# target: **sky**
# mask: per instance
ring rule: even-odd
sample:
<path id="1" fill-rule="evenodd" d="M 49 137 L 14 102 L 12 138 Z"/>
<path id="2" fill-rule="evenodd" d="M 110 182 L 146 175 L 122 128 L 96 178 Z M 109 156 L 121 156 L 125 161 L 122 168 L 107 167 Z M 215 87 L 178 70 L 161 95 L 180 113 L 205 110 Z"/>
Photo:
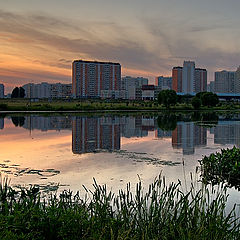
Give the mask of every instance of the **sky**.
<path id="1" fill-rule="evenodd" d="M 71 83 L 71 62 L 76 59 L 120 62 L 122 66 L 122 75 L 141 76 L 148 77 L 152 83 L 155 76 L 171 76 L 172 66 L 182 66 L 184 60 L 194 60 L 197 67 L 208 68 L 208 81 L 214 80 L 214 71 L 221 70 L 235 70 L 240 64 L 240 30 L 239 26 L 240 20 L 239 14 L 240 4 L 239 0 L 121 0 L 6 0 L 0 0 L 0 83 L 4 83 L 8 92 L 14 87 L 30 82 L 54 82 Z"/>

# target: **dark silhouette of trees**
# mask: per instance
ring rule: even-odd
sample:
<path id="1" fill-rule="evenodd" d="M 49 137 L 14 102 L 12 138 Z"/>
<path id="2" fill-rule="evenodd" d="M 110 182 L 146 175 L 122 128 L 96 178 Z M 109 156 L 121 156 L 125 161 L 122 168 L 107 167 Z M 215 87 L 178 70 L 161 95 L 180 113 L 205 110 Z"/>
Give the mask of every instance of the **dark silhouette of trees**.
<path id="1" fill-rule="evenodd" d="M 178 97 L 177 96 L 176 92 L 173 90 L 163 90 L 159 93 L 158 98 L 158 103 L 161 104 L 165 105 L 165 107 L 169 108 L 171 104 L 172 105 L 175 105 L 177 102 Z"/>
<path id="2" fill-rule="evenodd" d="M 12 116 L 11 118 L 13 123 L 17 128 L 18 126 L 21 127 L 24 125 L 25 121 L 25 117 L 17 116 Z"/>
<path id="3" fill-rule="evenodd" d="M 16 87 L 15 87 L 12 92 L 11 97 L 12 98 L 24 98 L 25 94 L 25 90 L 21 87 L 20 88 Z"/>
<path id="4" fill-rule="evenodd" d="M 199 109 L 201 106 L 201 102 L 200 98 L 199 98 L 196 96 L 192 98 L 191 103 L 194 108 L 195 109 Z"/>
<path id="5" fill-rule="evenodd" d="M 176 129 L 177 125 L 177 118 L 175 114 L 168 113 L 163 115 L 158 116 L 157 120 L 158 126 L 161 130 L 168 131 L 172 131 Z"/>
<path id="6" fill-rule="evenodd" d="M 215 106 L 219 103 L 219 99 L 217 95 L 211 92 L 208 92 L 204 93 L 201 97 L 201 101 L 203 106 Z"/>

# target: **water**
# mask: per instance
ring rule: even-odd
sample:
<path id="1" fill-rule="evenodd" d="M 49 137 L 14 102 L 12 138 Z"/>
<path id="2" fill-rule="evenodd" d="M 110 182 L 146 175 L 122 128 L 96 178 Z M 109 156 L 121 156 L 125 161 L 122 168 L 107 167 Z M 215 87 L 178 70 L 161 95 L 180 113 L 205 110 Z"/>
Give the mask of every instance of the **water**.
<path id="1" fill-rule="evenodd" d="M 110 114 L 100 115 L 52 115 L 46 116 L 34 114 L 35 115 L 19 115 L 7 116 L 0 118 L 0 170 L 3 176 L 8 176 L 11 180 L 11 185 L 17 187 L 26 187 L 37 183 L 43 191 L 51 191 L 67 189 L 78 191 L 84 185 L 91 188 L 94 177 L 99 184 L 106 184 L 114 191 L 125 187 L 127 182 L 131 182 L 132 186 L 141 179 L 145 185 L 151 183 L 154 178 L 161 174 L 166 177 L 167 182 L 181 181 L 186 190 L 189 186 L 191 172 L 193 176 L 193 181 L 197 184 L 200 175 L 198 159 L 227 147 L 240 146 L 240 116 L 216 116 L 189 114 L 166 115 L 160 114 L 160 116 L 147 114 L 131 115 L 114 115 Z M 240 203 L 238 190 L 229 189 L 230 197 L 229 201 L 233 203 Z"/>

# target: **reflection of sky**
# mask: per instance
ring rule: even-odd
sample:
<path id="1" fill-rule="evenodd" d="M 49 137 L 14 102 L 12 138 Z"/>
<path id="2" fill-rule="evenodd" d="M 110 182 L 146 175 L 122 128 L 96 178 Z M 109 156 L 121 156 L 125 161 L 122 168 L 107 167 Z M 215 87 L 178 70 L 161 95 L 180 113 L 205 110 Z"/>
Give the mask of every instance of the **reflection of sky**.
<path id="1" fill-rule="evenodd" d="M 171 133 L 161 131 L 154 126 L 157 131 L 152 131 L 153 126 L 156 122 L 152 119 L 147 121 L 141 121 L 141 117 L 134 118 L 120 117 L 95 118 L 92 122 L 86 117 L 54 117 L 43 118 L 32 117 L 30 122 L 26 116 L 23 127 L 15 127 L 12 123 L 11 118 L 5 118 L 4 127 L 0 132 L 0 163 L 3 174 L 6 175 L 3 171 L 10 171 L 8 174 L 11 179 L 11 184 L 18 184 L 22 185 L 37 184 L 59 183 L 67 186 L 59 188 L 70 188 L 75 191 L 80 189 L 83 184 L 90 188 L 94 178 L 101 184 L 106 184 L 115 191 L 120 188 L 124 188 L 127 182 L 131 182 L 132 189 L 140 176 L 145 186 L 151 183 L 154 178 L 161 174 L 166 177 L 167 182 L 176 182 L 179 178 L 183 185 L 183 190 L 188 189 L 190 181 L 190 173 L 193 173 L 194 184 L 197 184 L 198 176 L 195 171 L 198 164 L 198 160 L 203 156 L 227 147 L 232 147 L 236 142 L 238 134 L 239 122 L 223 122 L 210 131 L 206 129 L 199 131 L 200 127 L 194 127 L 193 123 L 178 122 L 177 127 L 182 126 L 173 131 L 179 134 L 180 148 L 173 148 L 173 143 L 177 135 L 171 137 Z M 106 147 L 106 151 L 99 151 L 89 152 L 82 154 L 73 154 L 72 150 L 73 144 L 72 133 L 74 133 L 74 123 L 82 123 L 91 122 L 97 125 L 91 129 L 82 124 L 77 127 L 84 127 L 85 130 L 89 129 L 91 140 L 90 142 L 96 144 L 97 138 L 99 142 L 97 146 L 101 146 L 101 137 L 110 138 L 102 146 Z M 40 176 L 36 174 L 24 174 L 16 176 L 10 172 L 17 168 L 22 169 L 42 170 L 52 169 L 59 170 L 61 173 L 50 177 Z M 183 154 L 184 141 L 189 142 L 193 140 L 194 154 Z M 230 203 L 239 203 L 239 193 L 232 189 L 228 191 L 231 193 Z M 120 150 L 117 144 L 116 149 L 108 148 L 114 141 L 119 142 L 117 137 L 121 138 L 120 143 Z M 83 135 L 81 131 L 80 135 L 86 137 L 86 143 L 89 141 L 88 134 Z M 92 138 L 95 130 L 97 132 L 96 139 Z M 188 130 L 194 130 L 194 134 L 188 134 Z M 28 130 L 29 123 L 31 123 L 32 130 Z M 168 163 L 179 163 L 172 166 Z M 78 128 L 78 132 L 84 129 Z M 110 133 L 116 137 L 109 136 Z M 116 127 L 117 124 L 122 127 Z M 13 165 L 19 165 L 14 168 Z M 189 135 L 189 139 L 185 138 Z M 8 166 L 13 168 L 3 167 Z"/>

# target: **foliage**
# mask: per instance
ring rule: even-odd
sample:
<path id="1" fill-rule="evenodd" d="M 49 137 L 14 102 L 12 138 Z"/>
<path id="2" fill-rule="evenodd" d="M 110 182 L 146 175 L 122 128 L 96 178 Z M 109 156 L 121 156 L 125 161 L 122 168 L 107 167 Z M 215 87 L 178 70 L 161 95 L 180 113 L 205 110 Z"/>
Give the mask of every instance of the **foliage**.
<path id="1" fill-rule="evenodd" d="M 167 113 L 169 114 L 165 114 L 158 116 L 157 120 L 158 126 L 161 129 L 165 131 L 172 131 L 176 129 L 177 125 L 177 118 L 175 114 L 173 114 Z"/>
<path id="2" fill-rule="evenodd" d="M 11 94 L 11 98 L 24 98 L 25 94 L 25 90 L 21 87 L 20 88 L 16 87 L 15 87 L 12 92 Z"/>
<path id="3" fill-rule="evenodd" d="M 192 98 L 191 103 L 194 108 L 195 109 L 199 109 L 201 106 L 201 100 L 197 97 L 196 96 Z"/>
<path id="4" fill-rule="evenodd" d="M 219 103 L 219 99 L 217 95 L 211 92 L 202 92 L 200 93 L 199 93 L 195 96 L 198 97 L 199 97 L 203 106 L 212 106 L 212 107 L 217 105 Z"/>
<path id="5" fill-rule="evenodd" d="M 7 104 L 1 103 L 0 106 L 0 110 L 7 110 L 8 106 Z"/>
<path id="6" fill-rule="evenodd" d="M 167 90 L 169 89 L 160 91 L 159 95 L 158 96 L 158 103 L 161 104 L 165 105 L 166 108 L 170 107 L 170 105 L 175 105 L 177 102 L 178 97 L 177 96 L 176 92 L 173 90 Z"/>
<path id="7" fill-rule="evenodd" d="M 181 183 L 173 183 L 167 186 L 164 178 L 159 177 L 149 186 L 148 190 L 144 189 L 140 181 L 136 186 L 135 194 L 130 191 L 131 187 L 130 182 L 125 190 L 120 190 L 118 195 L 115 196 L 111 191 L 108 191 L 106 185 L 100 186 L 95 181 L 93 185 L 94 189 L 92 192 L 85 188 L 85 192 L 81 195 L 79 191 L 75 195 L 70 191 L 64 191 L 58 196 L 52 195 L 45 199 L 41 199 L 38 187 L 32 187 L 28 190 L 22 190 L 18 193 L 8 186 L 8 181 L 5 179 L 0 186 L 0 239 L 73 239 L 170 239 L 190 239 L 194 240 L 209 239 L 239 239 L 240 235 L 240 228 L 238 220 L 234 213 L 234 208 L 229 214 L 225 214 L 226 201 L 227 201 L 226 189 L 222 188 L 219 192 L 215 192 L 213 199 L 210 190 L 203 185 L 199 190 L 195 190 L 192 185 L 188 193 L 184 193 Z"/>
<path id="8" fill-rule="evenodd" d="M 200 161 L 202 173 L 203 180 L 208 183 L 209 182 L 213 183 L 214 184 L 221 182 L 226 182 L 230 187 L 234 187 L 240 190 L 240 149 L 235 147 L 231 148 L 233 149 L 222 149 L 220 153 L 218 152 L 214 154 L 212 154 L 208 157 L 206 156 Z"/>

